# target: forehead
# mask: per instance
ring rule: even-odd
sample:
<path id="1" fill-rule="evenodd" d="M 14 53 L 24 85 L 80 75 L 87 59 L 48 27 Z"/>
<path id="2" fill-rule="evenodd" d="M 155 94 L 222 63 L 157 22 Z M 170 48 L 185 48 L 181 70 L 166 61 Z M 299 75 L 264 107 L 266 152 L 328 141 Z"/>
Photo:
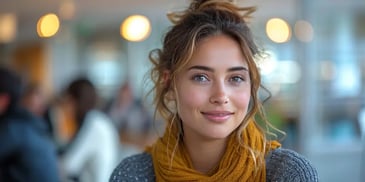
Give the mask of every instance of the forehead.
<path id="1" fill-rule="evenodd" d="M 226 35 L 220 34 L 221 35 L 212 36 L 204 39 L 199 42 L 192 56 L 190 61 L 189 59 L 188 65 L 194 65 L 199 64 L 215 66 L 221 67 L 238 66 L 247 66 L 247 61 L 240 45 L 237 41 L 230 37 Z"/>

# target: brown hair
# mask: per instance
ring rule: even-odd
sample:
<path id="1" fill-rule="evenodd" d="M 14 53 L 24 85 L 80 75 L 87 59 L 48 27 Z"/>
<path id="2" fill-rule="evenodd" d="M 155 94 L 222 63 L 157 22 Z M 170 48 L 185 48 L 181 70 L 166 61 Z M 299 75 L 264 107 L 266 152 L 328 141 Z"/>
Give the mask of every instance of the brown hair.
<path id="1" fill-rule="evenodd" d="M 242 123 L 238 128 L 237 137 L 241 144 L 241 135 L 249 121 L 254 121 L 257 115 L 267 123 L 262 109 L 262 105 L 258 95 L 258 91 L 261 85 L 261 79 L 260 74 L 255 62 L 254 58 L 261 55 L 261 52 L 255 43 L 249 27 L 248 28 L 247 21 L 251 13 L 255 11 L 255 7 L 248 7 L 242 8 L 238 7 L 229 0 L 194 0 L 185 11 L 168 14 L 169 18 L 174 24 L 164 37 L 163 45 L 162 49 L 156 49 L 150 52 L 150 59 L 153 65 L 151 73 L 151 77 L 154 83 L 153 92 L 154 90 L 154 102 L 156 105 L 156 112 L 169 122 L 170 125 L 175 124 L 181 129 L 181 123 L 175 115 L 176 111 L 170 107 L 169 92 L 174 89 L 175 79 L 177 73 L 183 69 L 185 65 L 189 62 L 200 41 L 209 37 L 223 34 L 229 36 L 238 43 L 247 62 L 250 71 L 249 73 L 251 81 L 251 92 L 250 107 L 248 112 Z M 264 142 L 264 151 L 266 142 L 264 130 L 260 130 L 263 136 Z M 257 152 L 250 150 L 253 155 Z M 167 78 L 166 73 L 169 73 Z M 260 153 L 264 152 L 258 151 Z"/>
<path id="2" fill-rule="evenodd" d="M 66 95 L 71 97 L 75 103 L 76 115 L 77 123 L 78 121 L 80 125 L 84 119 L 84 118 L 88 111 L 95 108 L 97 103 L 97 93 L 95 88 L 91 81 L 85 78 L 79 78 L 70 83 L 70 84 L 66 90 Z"/>

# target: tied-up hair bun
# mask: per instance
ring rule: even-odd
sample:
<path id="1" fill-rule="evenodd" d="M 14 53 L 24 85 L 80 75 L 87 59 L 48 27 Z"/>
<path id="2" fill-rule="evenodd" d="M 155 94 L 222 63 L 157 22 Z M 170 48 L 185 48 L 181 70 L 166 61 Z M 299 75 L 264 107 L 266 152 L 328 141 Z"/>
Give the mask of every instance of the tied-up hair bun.
<path id="1" fill-rule="evenodd" d="M 192 0 L 192 2 L 189 7 L 185 10 L 181 11 L 171 12 L 167 14 L 168 19 L 174 24 L 178 24 L 185 16 L 191 13 L 202 11 L 208 9 L 212 9 L 224 11 L 228 11 L 232 13 L 237 14 L 237 16 L 239 16 L 244 20 L 251 18 L 251 14 L 255 11 L 256 11 L 256 7 L 240 7 L 236 6 L 236 4 L 235 0 Z"/>

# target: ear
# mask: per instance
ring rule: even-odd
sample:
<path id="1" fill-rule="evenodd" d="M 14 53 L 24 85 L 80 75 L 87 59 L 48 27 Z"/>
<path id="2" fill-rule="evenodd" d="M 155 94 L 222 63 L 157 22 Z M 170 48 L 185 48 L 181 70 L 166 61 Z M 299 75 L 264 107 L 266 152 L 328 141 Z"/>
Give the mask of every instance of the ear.
<path id="1" fill-rule="evenodd" d="M 170 71 L 166 70 L 164 72 L 163 70 L 162 77 L 162 83 L 163 83 L 165 87 L 169 87 L 170 85 L 169 86 L 170 82 L 170 75 L 171 77 Z"/>
<path id="2" fill-rule="evenodd" d="M 174 92 L 171 84 L 172 84 L 170 71 L 166 70 L 163 73 L 162 78 L 162 82 L 164 85 L 168 90 L 167 95 L 166 93 L 166 97 L 169 101 L 174 100 L 175 100 Z"/>
<path id="3" fill-rule="evenodd" d="M 1 114 L 6 111 L 10 103 L 10 97 L 9 95 L 4 93 L 0 93 L 0 114 Z"/>

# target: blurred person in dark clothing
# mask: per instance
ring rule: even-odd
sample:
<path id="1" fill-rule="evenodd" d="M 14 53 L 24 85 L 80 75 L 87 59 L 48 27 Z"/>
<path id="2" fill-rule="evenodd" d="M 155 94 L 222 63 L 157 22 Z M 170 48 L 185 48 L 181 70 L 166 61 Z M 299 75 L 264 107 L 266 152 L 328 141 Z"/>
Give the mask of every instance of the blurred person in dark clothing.
<path id="1" fill-rule="evenodd" d="M 19 102 L 22 92 L 22 80 L 16 73 L 4 67 L 0 67 L 0 181 L 21 181 L 44 182 L 48 182 L 59 181 L 57 158 L 54 146 L 47 136 L 47 130 L 44 121 L 39 118 L 20 106 Z"/>
<path id="2" fill-rule="evenodd" d="M 47 97 L 44 90 L 43 89 L 40 84 L 33 82 L 27 84 L 24 90 L 21 101 L 22 106 L 34 114 L 38 116 L 43 117 L 44 114 L 46 110 L 47 102 Z"/>
<path id="3" fill-rule="evenodd" d="M 41 84 L 34 82 L 31 82 L 27 83 L 24 89 L 20 102 L 23 107 L 35 115 L 44 119 L 45 125 L 46 125 L 48 134 L 51 138 L 53 141 L 53 135 L 54 130 L 53 125 L 48 117 L 49 117 L 47 111 L 49 103 L 48 100 L 46 93 L 44 89 Z"/>

